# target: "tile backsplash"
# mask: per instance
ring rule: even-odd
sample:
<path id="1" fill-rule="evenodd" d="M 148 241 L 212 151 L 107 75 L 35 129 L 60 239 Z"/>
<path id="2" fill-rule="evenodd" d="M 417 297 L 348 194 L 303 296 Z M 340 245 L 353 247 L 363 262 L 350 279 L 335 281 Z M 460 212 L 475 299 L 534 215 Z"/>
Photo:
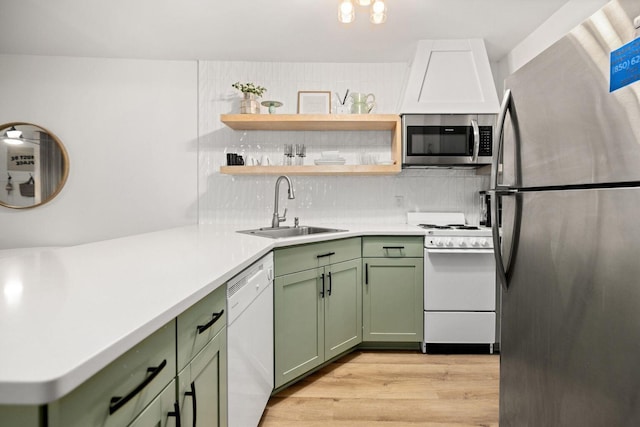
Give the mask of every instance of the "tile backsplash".
<path id="1" fill-rule="evenodd" d="M 226 153 L 238 153 L 246 159 L 264 160 L 268 157 L 272 164 L 282 164 L 284 144 L 305 144 L 307 151 L 306 164 L 312 164 L 322 151 L 338 151 L 348 164 L 360 164 L 375 160 L 384 160 L 390 157 L 390 133 L 374 131 L 359 132 L 234 131 L 220 122 L 220 114 L 239 112 L 240 93 L 230 86 L 235 82 L 251 82 L 267 88 L 262 100 L 275 100 L 283 103 L 276 113 L 287 114 L 297 113 L 297 91 L 331 91 L 334 109 L 338 98 L 336 91 L 343 98 L 346 90 L 375 94 L 376 106 L 372 113 L 397 113 L 397 106 L 408 67 L 405 63 L 358 64 L 237 62 L 203 61 L 199 63 L 199 223 L 212 223 L 269 225 L 273 211 L 275 182 L 278 176 L 245 176 L 219 174 L 219 167 L 226 164 Z M 403 170 L 400 174 L 391 176 L 291 176 L 297 194 L 294 200 L 286 200 L 286 183 L 282 184 L 280 195 L 281 212 L 288 207 L 288 224 L 297 216 L 302 223 L 405 223 L 407 211 L 463 211 L 469 224 L 478 224 L 480 211 L 478 191 L 489 188 L 488 176 L 477 176 L 474 169 L 453 169 L 439 168 Z"/>

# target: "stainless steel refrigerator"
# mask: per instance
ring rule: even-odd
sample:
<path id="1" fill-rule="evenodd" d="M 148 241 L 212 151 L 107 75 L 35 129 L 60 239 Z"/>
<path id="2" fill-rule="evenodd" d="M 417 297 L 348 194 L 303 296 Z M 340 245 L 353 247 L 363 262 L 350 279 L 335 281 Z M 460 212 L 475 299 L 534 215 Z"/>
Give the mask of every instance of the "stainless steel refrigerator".
<path id="1" fill-rule="evenodd" d="M 502 235 L 494 224 L 494 242 L 503 246 L 496 254 L 498 276 L 502 285 L 500 395 L 500 426 L 640 426 L 640 83 L 633 80 L 640 75 L 640 39 L 635 40 L 634 18 L 640 14 L 640 0 L 615 0 L 505 80 L 506 90 L 496 136 L 496 151 L 502 154 L 495 158 L 492 173 L 492 196 L 502 200 Z"/>

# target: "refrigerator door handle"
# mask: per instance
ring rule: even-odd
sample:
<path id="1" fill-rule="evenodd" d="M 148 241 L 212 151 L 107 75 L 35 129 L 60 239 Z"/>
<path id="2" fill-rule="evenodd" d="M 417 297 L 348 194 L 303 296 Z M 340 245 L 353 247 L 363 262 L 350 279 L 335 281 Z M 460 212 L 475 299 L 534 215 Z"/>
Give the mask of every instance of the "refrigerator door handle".
<path id="1" fill-rule="evenodd" d="M 515 256 L 515 248 L 517 244 L 519 233 L 521 218 L 521 199 L 517 189 L 501 189 L 499 190 L 492 190 L 488 191 L 491 198 L 491 207 L 492 217 L 496 219 L 492 224 L 492 232 L 494 251 L 493 251 L 496 267 L 496 275 L 504 291 L 507 292 L 509 287 L 508 280 L 511 270 L 511 265 Z M 499 202 L 500 198 L 506 196 L 516 197 L 515 208 L 511 244 L 507 252 L 504 257 L 502 251 L 503 247 L 501 240 L 498 217 L 499 213 Z M 505 266 L 505 256 L 508 261 Z"/>
<path id="2" fill-rule="evenodd" d="M 491 198 L 491 213 L 494 220 L 492 223 L 492 233 L 494 248 L 494 255 L 496 266 L 496 275 L 504 291 L 508 290 L 508 280 L 511 265 L 515 256 L 515 249 L 518 239 L 521 217 L 521 200 L 518 196 L 518 190 L 505 187 L 505 186 L 498 183 L 499 173 L 498 169 L 502 158 L 504 142 L 504 129 L 507 113 L 513 114 L 512 107 L 512 98 L 511 89 L 506 89 L 498 119 L 494 140 L 496 145 L 492 162 L 491 179 L 492 190 L 488 192 Z M 516 198 L 511 244 L 509 248 L 503 248 L 509 251 L 503 257 L 499 223 L 499 208 L 500 198 L 504 196 L 515 196 Z M 509 261 L 505 266 L 505 257 Z"/>
<path id="3" fill-rule="evenodd" d="M 495 144 L 493 152 L 494 154 L 492 161 L 491 178 L 491 189 L 497 189 L 499 185 L 498 181 L 499 173 L 499 167 L 502 159 L 504 140 L 504 128 L 507 114 L 511 109 L 511 90 L 507 89 L 504 94 L 504 96 L 497 122 L 494 138 Z"/>
<path id="4" fill-rule="evenodd" d="M 477 121 L 478 120 L 473 119 L 472 118 L 471 123 L 473 130 L 474 141 L 473 152 L 471 162 L 473 163 L 477 163 L 479 151 L 480 138 L 479 127 Z"/>

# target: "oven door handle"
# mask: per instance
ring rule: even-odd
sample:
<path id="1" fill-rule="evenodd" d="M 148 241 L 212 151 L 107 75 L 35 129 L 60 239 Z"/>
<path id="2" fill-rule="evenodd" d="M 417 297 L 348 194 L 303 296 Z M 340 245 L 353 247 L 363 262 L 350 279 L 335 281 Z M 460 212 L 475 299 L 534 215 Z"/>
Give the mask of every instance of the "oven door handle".
<path id="1" fill-rule="evenodd" d="M 425 248 L 426 253 L 445 254 L 493 254 L 495 250 L 491 249 L 439 249 Z"/>

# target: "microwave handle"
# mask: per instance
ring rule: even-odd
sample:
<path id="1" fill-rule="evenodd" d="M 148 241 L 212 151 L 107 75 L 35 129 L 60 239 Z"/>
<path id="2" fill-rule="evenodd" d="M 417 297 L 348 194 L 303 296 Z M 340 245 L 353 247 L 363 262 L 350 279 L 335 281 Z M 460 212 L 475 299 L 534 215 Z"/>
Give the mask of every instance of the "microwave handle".
<path id="1" fill-rule="evenodd" d="M 479 127 L 476 119 L 471 119 L 471 123 L 473 130 L 474 142 L 473 149 L 473 153 L 471 161 L 473 163 L 477 163 L 479 151 L 480 138 Z"/>

